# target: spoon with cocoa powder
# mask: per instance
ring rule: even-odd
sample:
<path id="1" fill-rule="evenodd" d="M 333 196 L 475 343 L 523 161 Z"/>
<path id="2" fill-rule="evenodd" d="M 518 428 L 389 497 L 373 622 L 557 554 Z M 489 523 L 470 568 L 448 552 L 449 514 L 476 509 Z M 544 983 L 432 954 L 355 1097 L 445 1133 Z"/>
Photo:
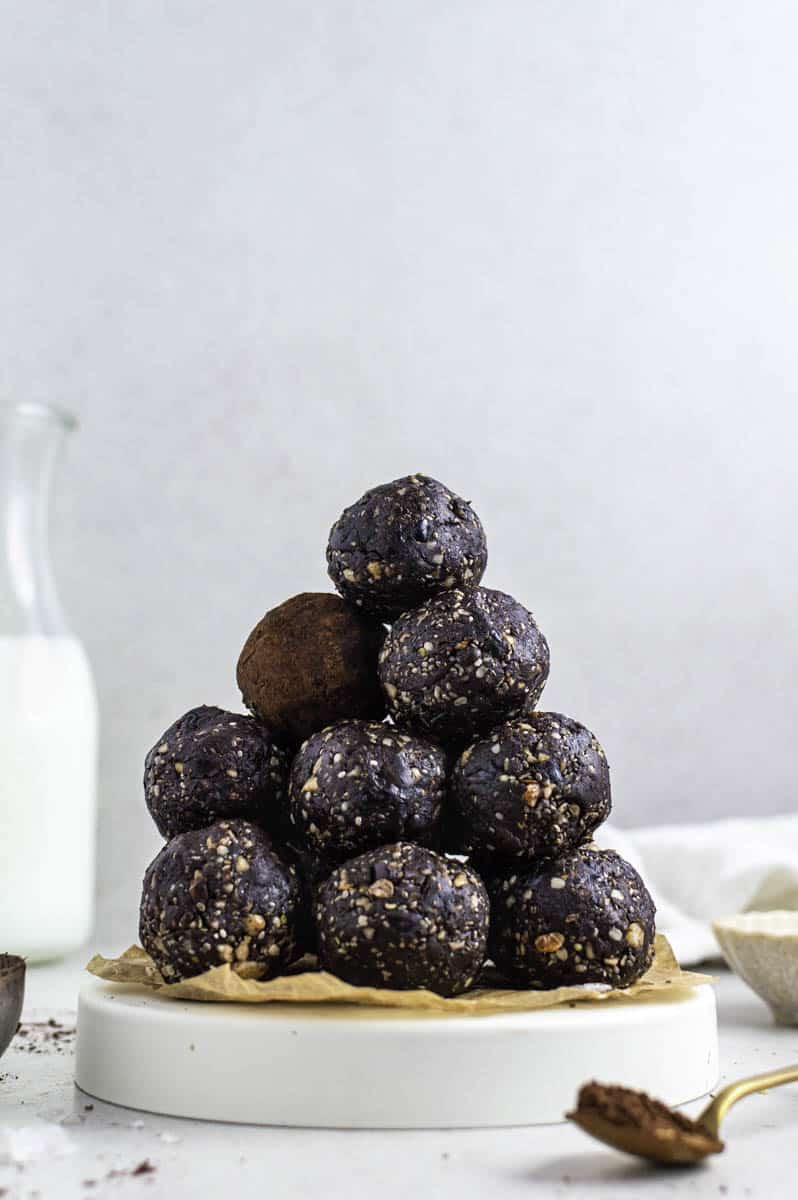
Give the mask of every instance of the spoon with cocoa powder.
<path id="1" fill-rule="evenodd" d="M 697 1118 L 692 1119 L 642 1092 L 619 1086 L 590 1082 L 580 1089 L 576 1110 L 565 1115 L 591 1136 L 619 1150 L 663 1164 L 694 1164 L 725 1149 L 719 1137 L 720 1122 L 734 1103 L 748 1095 L 798 1080 L 798 1066 L 792 1066 L 739 1080 L 724 1087 Z"/>

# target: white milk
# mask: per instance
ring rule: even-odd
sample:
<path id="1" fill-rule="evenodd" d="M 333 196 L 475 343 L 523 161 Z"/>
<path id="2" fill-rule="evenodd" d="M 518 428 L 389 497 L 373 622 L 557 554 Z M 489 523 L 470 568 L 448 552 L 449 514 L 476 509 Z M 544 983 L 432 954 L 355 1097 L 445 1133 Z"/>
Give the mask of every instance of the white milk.
<path id="1" fill-rule="evenodd" d="M 91 672 L 81 643 L 70 637 L 0 636 L 0 952 L 18 953 L 35 960 L 57 957 L 81 946 L 89 937 L 93 918 L 96 807 L 97 703 Z"/>

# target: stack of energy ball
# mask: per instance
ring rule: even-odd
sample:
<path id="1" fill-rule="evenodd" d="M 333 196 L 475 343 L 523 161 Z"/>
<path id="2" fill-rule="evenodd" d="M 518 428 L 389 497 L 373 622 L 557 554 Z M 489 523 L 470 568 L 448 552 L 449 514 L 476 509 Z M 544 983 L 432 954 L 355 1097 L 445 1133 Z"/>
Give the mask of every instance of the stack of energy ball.
<path id="1" fill-rule="evenodd" d="M 616 853 L 591 846 L 590 837 L 611 811 L 609 768 L 594 734 L 572 718 L 536 709 L 549 672 L 549 648 L 531 613 L 509 595 L 479 586 L 488 559 L 484 530 L 471 506 L 434 479 L 414 474 L 373 489 L 345 511 L 330 531 L 327 569 L 340 595 L 304 593 L 265 614 L 242 648 L 237 675 L 248 717 L 203 705 L 175 721 L 146 757 L 145 801 L 167 843 L 145 873 L 140 918 L 140 939 L 168 982 L 190 977 L 220 964 L 265 979 L 279 974 L 306 952 L 317 953 L 321 967 L 352 984 L 456 994 L 471 987 L 489 957 L 510 983 L 536 988 L 591 982 L 628 986 L 648 968 L 654 951 L 654 905 L 638 873 Z"/>

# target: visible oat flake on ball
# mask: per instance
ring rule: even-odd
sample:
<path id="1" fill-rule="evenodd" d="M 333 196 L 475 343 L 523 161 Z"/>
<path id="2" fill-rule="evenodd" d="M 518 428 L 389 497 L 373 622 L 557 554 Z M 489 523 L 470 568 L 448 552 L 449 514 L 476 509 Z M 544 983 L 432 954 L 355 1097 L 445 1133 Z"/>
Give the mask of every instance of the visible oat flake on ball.
<path id="1" fill-rule="evenodd" d="M 367 852 L 337 869 L 319 890 L 315 907 L 321 966 L 354 986 L 369 986 L 402 989 L 426 988 L 442 995 L 453 995 L 470 988 L 484 962 L 489 922 L 489 902 L 484 884 L 471 868 L 414 844 L 403 842 Z"/>
<path id="2" fill-rule="evenodd" d="M 441 810 L 446 785 L 446 759 L 443 751 L 431 741 L 400 732 L 385 724 L 361 721 L 344 721 L 315 734 L 302 745 L 293 762 L 290 780 L 290 816 L 296 841 L 310 854 L 331 867 L 366 850 L 404 839 L 427 845 L 437 845 Z"/>
<path id="3" fill-rule="evenodd" d="M 499 723 L 535 707 L 549 674 L 549 648 L 531 613 L 509 595 L 479 586 L 468 594 L 456 589 L 444 593 L 397 619 L 387 636 L 379 658 L 380 678 L 392 717 L 400 727 L 430 734 L 437 739 L 456 741 L 485 733 Z"/>
<path id="4" fill-rule="evenodd" d="M 189 711 L 172 724 L 146 756 L 144 779 L 145 802 L 161 834 L 168 838 L 191 829 L 200 829 L 226 817 L 241 817 L 255 820 L 275 833 L 282 828 L 286 818 L 289 756 L 268 728 L 250 716 L 203 705 Z"/>
<path id="5" fill-rule="evenodd" d="M 534 712 L 494 728 L 488 738 L 476 741 L 461 755 L 452 772 L 450 791 L 462 838 L 461 849 L 481 862 L 494 865 L 517 860 L 531 862 L 538 858 L 561 855 L 584 843 L 608 816 L 611 808 L 609 770 L 604 752 L 594 735 L 577 721 L 557 713 Z M 555 888 L 562 884 L 553 878 L 550 885 Z"/>
<path id="6" fill-rule="evenodd" d="M 141 942 L 168 983 L 191 977 L 227 962 L 237 971 L 245 967 L 263 979 L 277 974 L 301 953 L 300 933 L 305 923 L 303 887 L 295 866 L 278 855 L 264 831 L 246 820 L 233 819 L 178 835 L 166 844 L 147 869 L 143 883 L 139 929 Z"/>
<path id="7" fill-rule="evenodd" d="M 486 566 L 487 550 L 483 527 L 469 503 L 429 476 L 413 474 L 371 489 L 342 513 L 330 532 L 327 550 L 328 573 L 342 596 L 365 613 L 389 621 L 440 592 L 455 587 L 468 591 L 479 583 Z"/>
<path id="8" fill-rule="evenodd" d="M 648 969 L 653 958 L 655 927 L 653 902 L 639 874 L 614 851 L 585 846 L 551 861 L 542 861 L 491 879 L 492 918 L 489 950 L 499 970 L 518 984 L 539 989 L 591 982 L 626 988 Z"/>

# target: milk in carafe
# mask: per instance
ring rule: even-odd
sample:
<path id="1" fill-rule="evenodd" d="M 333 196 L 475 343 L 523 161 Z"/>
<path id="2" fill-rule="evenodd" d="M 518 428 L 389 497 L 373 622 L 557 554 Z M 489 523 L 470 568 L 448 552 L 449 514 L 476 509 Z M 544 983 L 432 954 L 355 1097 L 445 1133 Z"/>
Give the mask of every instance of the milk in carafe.
<path id="1" fill-rule="evenodd" d="M 91 933 L 94 885 L 97 733 L 97 705 L 93 680 L 82 644 L 72 637 L 0 636 L 0 949 L 36 960 L 56 957 L 82 945 Z"/>
<path id="2" fill-rule="evenodd" d="M 48 515 L 51 478 L 61 444 L 75 423 L 69 415 L 43 404 L 23 404 L 0 415 L 0 951 L 23 955 L 32 960 L 58 957 L 80 947 L 89 937 L 93 921 L 98 717 L 93 678 L 83 646 L 70 630 L 59 602 L 48 553 Z"/>

